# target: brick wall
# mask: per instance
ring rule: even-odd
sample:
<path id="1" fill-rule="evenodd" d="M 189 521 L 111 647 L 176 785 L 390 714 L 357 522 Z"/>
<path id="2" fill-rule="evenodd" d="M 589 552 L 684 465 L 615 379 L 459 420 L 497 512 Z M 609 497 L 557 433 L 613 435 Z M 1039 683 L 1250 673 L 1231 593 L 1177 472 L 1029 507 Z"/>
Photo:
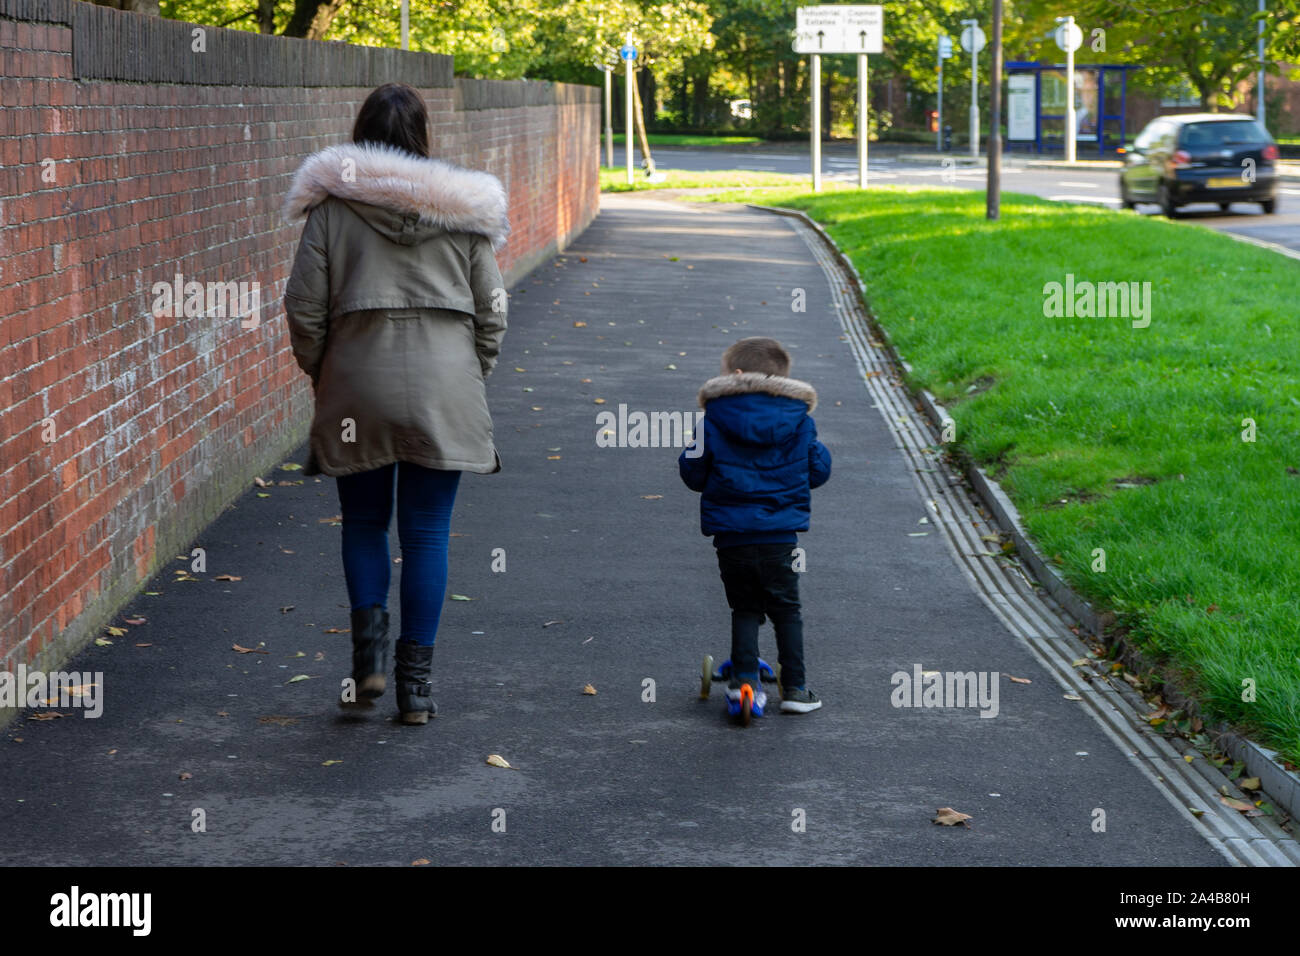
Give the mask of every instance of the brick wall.
<path id="1" fill-rule="evenodd" d="M 450 57 L 301 41 L 207 27 L 197 53 L 194 26 L 105 9 L 74 0 L 0 0 L 0 518 L 0 670 L 25 662 L 50 669 L 92 638 L 161 563 L 179 551 L 259 473 L 304 440 L 311 413 L 311 392 L 292 357 L 280 300 L 302 225 L 284 225 L 279 211 L 292 174 L 307 153 L 346 139 L 359 105 L 374 85 L 393 78 L 420 87 L 431 112 L 435 155 L 498 175 L 508 188 L 513 233 L 499 259 L 510 283 L 582 231 L 597 210 L 598 89 L 547 83 L 455 80 Z M 236 317 L 154 317 L 152 287 L 180 273 L 186 281 L 260 283 L 260 325 L 247 329 Z"/>

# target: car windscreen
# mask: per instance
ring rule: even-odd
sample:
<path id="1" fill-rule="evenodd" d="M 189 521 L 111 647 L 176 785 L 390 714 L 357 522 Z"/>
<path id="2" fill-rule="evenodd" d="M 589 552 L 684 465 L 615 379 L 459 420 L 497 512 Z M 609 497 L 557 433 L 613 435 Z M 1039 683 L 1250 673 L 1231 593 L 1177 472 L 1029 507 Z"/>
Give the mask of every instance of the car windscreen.
<path id="1" fill-rule="evenodd" d="M 1252 143 L 1269 143 L 1270 138 L 1257 122 L 1252 120 L 1234 120 L 1209 122 L 1191 123 L 1184 126 L 1180 140 L 1182 146 L 1189 148 L 1215 148 L 1228 145 Z"/>

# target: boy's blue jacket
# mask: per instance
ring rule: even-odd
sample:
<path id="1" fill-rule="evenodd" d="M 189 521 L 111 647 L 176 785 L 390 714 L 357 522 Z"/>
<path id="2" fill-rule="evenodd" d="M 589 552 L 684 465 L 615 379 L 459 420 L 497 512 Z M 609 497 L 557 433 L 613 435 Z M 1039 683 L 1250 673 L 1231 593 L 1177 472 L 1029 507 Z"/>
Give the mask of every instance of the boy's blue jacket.
<path id="1" fill-rule="evenodd" d="M 818 400 L 811 384 L 786 377 L 747 372 L 720 376 L 706 382 L 699 392 L 699 405 L 706 410 L 702 425 L 703 449 L 689 445 L 678 459 L 681 478 L 690 489 L 701 493 L 701 531 L 707 535 L 758 537 L 771 536 L 771 540 L 809 528 L 811 490 L 825 483 L 831 475 L 831 454 L 817 438 L 816 427 L 810 414 Z"/>

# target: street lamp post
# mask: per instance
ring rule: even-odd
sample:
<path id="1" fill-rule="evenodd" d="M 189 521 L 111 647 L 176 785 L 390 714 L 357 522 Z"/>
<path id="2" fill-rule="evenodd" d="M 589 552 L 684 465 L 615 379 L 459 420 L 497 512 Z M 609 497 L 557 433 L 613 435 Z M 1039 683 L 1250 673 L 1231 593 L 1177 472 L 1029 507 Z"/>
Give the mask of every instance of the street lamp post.
<path id="1" fill-rule="evenodd" d="M 1265 27 L 1263 15 L 1266 9 L 1266 0 L 1258 0 L 1258 9 L 1261 16 L 1258 25 L 1258 40 L 1257 57 L 1259 66 L 1257 88 L 1257 119 L 1260 126 L 1265 128 Z"/>

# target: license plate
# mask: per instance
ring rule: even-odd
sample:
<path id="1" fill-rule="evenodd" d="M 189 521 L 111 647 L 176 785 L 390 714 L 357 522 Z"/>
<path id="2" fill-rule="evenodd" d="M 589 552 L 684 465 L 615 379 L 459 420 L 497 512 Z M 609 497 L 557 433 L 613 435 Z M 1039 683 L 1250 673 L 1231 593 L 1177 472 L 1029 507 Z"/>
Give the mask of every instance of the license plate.
<path id="1" fill-rule="evenodd" d="M 1247 185 L 1240 177 L 1216 177 L 1207 179 L 1206 184 L 1208 188 L 1241 188 Z"/>

